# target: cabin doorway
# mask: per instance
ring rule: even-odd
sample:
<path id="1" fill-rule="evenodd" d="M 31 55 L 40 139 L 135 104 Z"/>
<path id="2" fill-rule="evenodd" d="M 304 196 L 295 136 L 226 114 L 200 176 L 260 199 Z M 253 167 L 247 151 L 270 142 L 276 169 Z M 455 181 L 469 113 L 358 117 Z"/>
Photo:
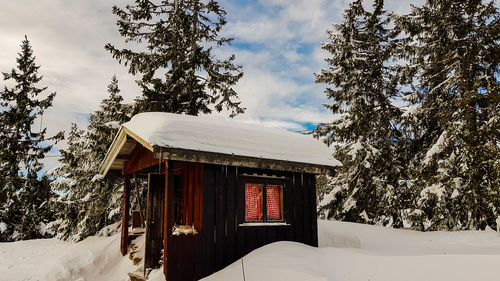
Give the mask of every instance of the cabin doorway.
<path id="1" fill-rule="evenodd" d="M 145 246 L 144 269 L 153 268 L 157 267 L 161 258 L 161 251 L 163 247 L 164 223 L 164 217 L 165 179 L 165 174 L 158 174 L 150 173 L 148 176 L 147 201 L 146 208 L 146 227 Z"/>

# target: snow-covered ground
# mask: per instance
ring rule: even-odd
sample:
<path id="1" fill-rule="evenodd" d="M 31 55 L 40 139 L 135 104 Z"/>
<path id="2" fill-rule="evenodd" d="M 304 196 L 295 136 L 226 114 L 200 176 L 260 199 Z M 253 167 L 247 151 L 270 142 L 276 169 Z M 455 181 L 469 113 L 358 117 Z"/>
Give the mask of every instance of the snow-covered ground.
<path id="1" fill-rule="evenodd" d="M 120 250 L 120 235 L 116 234 L 109 237 L 91 237 L 78 243 L 69 243 L 54 239 L 42 239 L 5 243 L 0 243 L 0 281 L 30 280 L 49 281 L 89 281 L 93 280 L 112 281 L 130 280 L 127 274 L 136 268 L 128 258 L 121 255 Z"/>
<path id="2" fill-rule="evenodd" d="M 280 242 L 271 244 L 256 250 L 224 269 L 205 279 L 205 281 L 219 280 L 289 280 L 351 280 L 368 281 L 442 280 L 493 281 L 500 280 L 500 234 L 494 231 L 429 232 L 425 233 L 408 230 L 401 230 L 350 223 L 319 221 L 319 249 L 292 242 Z M 9 243 L 0 243 L 0 280 L 77 280 L 81 281 L 102 280 L 128 280 L 127 273 L 136 269 L 127 256 L 123 258 L 119 251 L 119 234 L 109 237 L 93 237 L 76 244 L 62 242 L 54 239 L 34 240 Z M 150 277 L 154 281 L 163 280 L 161 271 L 154 271 Z M 243 279 L 243 267 L 246 275 Z"/>
<path id="3" fill-rule="evenodd" d="M 243 267 L 241 260 L 208 277 L 203 281 L 222 280 L 285 280 L 289 281 L 300 280 L 402 281 L 409 280 L 427 281 L 462 280 L 467 281 L 500 280 L 500 235 L 494 231 L 429 232 L 425 233 L 408 230 L 402 230 L 342 222 L 319 221 L 319 249 L 292 242 L 281 242 L 268 245 L 252 252 L 243 258 Z M 246 278 L 243 279 L 242 267 Z"/>

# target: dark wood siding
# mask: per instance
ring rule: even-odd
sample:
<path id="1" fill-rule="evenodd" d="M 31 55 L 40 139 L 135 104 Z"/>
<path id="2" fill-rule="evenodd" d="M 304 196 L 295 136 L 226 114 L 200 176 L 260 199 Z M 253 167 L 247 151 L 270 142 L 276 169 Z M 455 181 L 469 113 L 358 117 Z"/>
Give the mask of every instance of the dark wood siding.
<path id="1" fill-rule="evenodd" d="M 201 235 L 204 231 L 202 225 L 203 221 L 202 217 L 204 212 L 203 207 L 203 198 L 207 196 L 203 187 L 203 182 L 210 179 L 203 179 L 203 164 L 169 161 L 169 168 L 168 175 L 169 182 L 166 187 L 168 191 L 166 198 L 169 206 L 165 215 L 169 222 L 165 231 L 167 235 L 166 245 L 167 251 L 166 259 L 167 265 L 164 270 L 169 281 L 182 280 L 195 280 L 196 276 L 200 276 L 204 265 L 204 248 L 205 244 Z M 174 224 L 174 220 L 178 220 L 182 224 L 192 226 L 200 232 L 196 235 L 172 235 L 172 227 Z M 174 218 L 174 200 L 181 200 L 184 202 L 182 206 L 183 212 L 176 218 Z M 178 188 L 182 189 L 181 198 L 175 199 L 174 188 Z M 174 180 L 175 175 L 184 179 L 175 187 Z"/>
<path id="2" fill-rule="evenodd" d="M 160 259 L 163 239 L 164 204 L 163 204 L 165 196 L 165 176 L 162 174 L 154 174 L 150 173 L 148 177 L 147 204 L 146 227 L 144 267 L 147 268 L 153 268 L 157 266 Z"/>
<path id="3" fill-rule="evenodd" d="M 317 246 L 317 235 L 315 175 L 307 173 L 298 173 L 242 168 L 210 164 L 204 164 L 203 171 L 203 227 L 200 233 L 198 244 L 199 256 L 195 270 L 195 279 L 199 279 L 225 267 L 255 249 L 273 242 L 286 240 L 300 242 L 313 246 Z M 281 181 L 285 182 L 283 209 L 286 225 L 280 226 L 275 225 L 265 226 L 242 226 L 244 219 L 244 195 L 243 184 L 250 174 L 282 177 Z"/>

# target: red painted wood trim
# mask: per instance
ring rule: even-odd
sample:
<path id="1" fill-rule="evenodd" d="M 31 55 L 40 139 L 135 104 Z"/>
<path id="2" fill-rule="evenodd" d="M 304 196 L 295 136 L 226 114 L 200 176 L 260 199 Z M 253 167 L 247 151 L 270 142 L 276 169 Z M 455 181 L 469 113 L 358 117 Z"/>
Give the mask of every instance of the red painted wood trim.
<path id="1" fill-rule="evenodd" d="M 193 197 L 194 205 L 194 224 L 195 228 L 197 231 L 201 231 L 202 221 L 202 189 L 203 191 L 202 184 L 202 164 L 196 163 L 194 173 L 194 199 Z"/>
<path id="2" fill-rule="evenodd" d="M 129 160 L 125 162 L 124 167 L 124 173 L 127 174 L 133 173 L 143 169 L 148 168 L 152 166 L 158 165 L 159 159 L 154 157 L 154 153 L 148 149 L 139 144 L 138 143 L 132 152 L 131 152 Z M 161 161 L 165 163 L 165 160 Z"/>
<path id="3" fill-rule="evenodd" d="M 187 216 L 186 225 L 192 226 L 193 224 L 193 216 L 194 210 L 193 206 L 194 204 L 193 189 L 195 173 L 195 164 L 193 163 L 189 163 L 188 168 L 188 177 L 189 181 L 187 195 L 188 200 L 187 211 L 186 218 Z"/>
<path id="4" fill-rule="evenodd" d="M 183 176 L 182 185 L 183 206 L 182 215 L 182 222 L 187 225 L 188 218 L 187 216 L 188 212 L 189 200 L 187 195 L 188 189 L 189 179 L 188 170 L 188 163 L 184 162 L 186 164 L 182 170 L 182 178 Z"/>

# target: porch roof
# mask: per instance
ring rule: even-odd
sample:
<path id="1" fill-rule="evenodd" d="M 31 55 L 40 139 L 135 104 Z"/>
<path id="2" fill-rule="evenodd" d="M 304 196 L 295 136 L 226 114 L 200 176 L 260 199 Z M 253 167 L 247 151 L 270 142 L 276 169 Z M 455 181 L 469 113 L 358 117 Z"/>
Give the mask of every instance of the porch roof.
<path id="1" fill-rule="evenodd" d="M 238 166 L 279 170 L 300 171 L 315 173 L 326 172 L 331 172 L 334 167 L 342 165 L 332 155 L 333 151 L 322 142 L 312 137 L 279 129 L 265 127 L 260 125 L 244 123 L 231 120 L 216 119 L 205 116 L 195 116 L 155 112 L 137 114 L 128 122 L 122 125 L 103 161 L 99 169 L 100 174 L 105 175 L 111 170 L 122 170 L 125 162 L 137 143 L 154 152 L 157 158 Z"/>

